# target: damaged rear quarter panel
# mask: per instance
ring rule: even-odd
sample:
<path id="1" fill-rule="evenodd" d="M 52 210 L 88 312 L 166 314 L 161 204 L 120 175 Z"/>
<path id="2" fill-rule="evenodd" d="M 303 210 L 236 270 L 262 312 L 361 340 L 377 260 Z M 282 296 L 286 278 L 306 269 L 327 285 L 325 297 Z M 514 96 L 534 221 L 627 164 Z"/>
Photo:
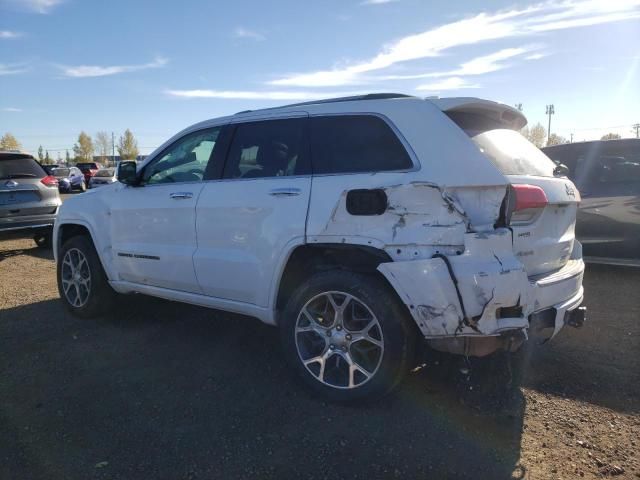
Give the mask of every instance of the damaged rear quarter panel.
<path id="1" fill-rule="evenodd" d="M 324 197 L 334 198 L 333 203 L 313 198 L 308 222 L 307 239 L 309 243 L 342 243 L 373 246 L 387 251 L 393 260 L 429 258 L 435 253 L 453 254 L 464 250 L 464 235 L 469 230 L 485 224 L 493 224 L 499 214 L 500 206 L 505 190 L 505 186 L 445 189 L 428 182 L 418 181 L 402 183 L 398 180 L 408 181 L 405 174 L 379 174 L 367 174 L 366 183 L 360 174 L 357 185 L 341 189 L 339 184 L 333 185 L 324 178 L 314 180 L 314 184 L 321 181 Z M 381 215 L 351 215 L 346 209 L 346 197 L 350 190 L 363 187 L 383 190 L 388 198 L 387 210 Z"/>
<path id="2" fill-rule="evenodd" d="M 443 258 L 436 258 L 411 261 L 383 263 L 378 268 L 395 289 L 409 309 L 421 332 L 428 338 L 448 336 L 496 335 L 503 331 L 527 327 L 527 316 L 532 312 L 531 290 L 526 272 L 513 254 L 511 243 L 511 232 L 505 228 L 489 233 L 470 233 L 465 235 L 465 252 L 461 255 L 447 257 L 457 281 L 462 305 L 456 291 L 456 287 Z M 517 318 L 495 318 L 498 307 L 522 306 L 522 316 Z"/>

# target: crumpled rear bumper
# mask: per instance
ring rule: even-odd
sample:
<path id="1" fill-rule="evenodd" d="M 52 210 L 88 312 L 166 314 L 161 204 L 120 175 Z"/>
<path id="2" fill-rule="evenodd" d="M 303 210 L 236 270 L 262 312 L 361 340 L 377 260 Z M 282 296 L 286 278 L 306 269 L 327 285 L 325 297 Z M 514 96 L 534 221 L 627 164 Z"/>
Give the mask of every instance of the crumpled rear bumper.
<path id="1" fill-rule="evenodd" d="M 465 251 L 460 255 L 419 260 L 383 263 L 378 268 L 394 288 L 408 308 L 425 338 L 432 339 L 461 336 L 466 337 L 498 336 L 506 332 L 528 329 L 531 314 L 547 310 L 556 316 L 552 337 L 563 327 L 566 312 L 575 309 L 582 303 L 583 295 L 582 283 L 584 268 L 580 243 L 576 241 L 570 260 L 563 268 L 549 274 L 529 278 L 522 264 L 513 253 L 511 233 L 508 229 L 500 229 L 490 233 L 473 233 L 465 235 Z"/>

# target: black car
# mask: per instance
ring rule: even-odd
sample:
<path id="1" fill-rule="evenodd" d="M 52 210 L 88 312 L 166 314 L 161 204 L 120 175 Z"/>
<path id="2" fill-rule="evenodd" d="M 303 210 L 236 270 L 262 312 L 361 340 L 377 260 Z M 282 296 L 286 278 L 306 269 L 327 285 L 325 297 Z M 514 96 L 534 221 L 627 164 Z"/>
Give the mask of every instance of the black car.
<path id="1" fill-rule="evenodd" d="M 576 226 L 578 239 L 582 242 L 585 260 L 600 263 L 622 264 L 640 266 L 640 139 L 623 139 L 617 140 L 595 141 L 558 145 L 542 149 L 551 159 L 568 167 L 568 175 L 579 188 L 582 198 Z"/>

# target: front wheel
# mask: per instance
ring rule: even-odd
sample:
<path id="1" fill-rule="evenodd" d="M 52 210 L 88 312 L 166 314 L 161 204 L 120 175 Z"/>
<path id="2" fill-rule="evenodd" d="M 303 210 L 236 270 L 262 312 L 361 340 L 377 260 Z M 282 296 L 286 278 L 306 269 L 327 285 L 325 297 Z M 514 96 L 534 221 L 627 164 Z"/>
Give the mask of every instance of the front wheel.
<path id="1" fill-rule="evenodd" d="M 60 296 L 66 307 L 72 314 L 84 318 L 92 318 L 107 312 L 114 303 L 116 294 L 109 284 L 99 258 L 91 240 L 89 236 L 74 236 L 64 243 L 58 257 L 57 272 L 58 288 Z"/>
<path id="2" fill-rule="evenodd" d="M 339 402 L 352 402 L 370 400 L 389 393 L 398 385 L 412 364 L 415 341 L 415 327 L 406 309 L 385 282 L 375 276 L 335 270 L 316 274 L 296 290 L 287 304 L 280 320 L 282 343 L 288 361 L 307 385 L 327 399 Z"/>
<path id="3" fill-rule="evenodd" d="M 85 181 L 82 181 L 79 188 L 81 192 L 85 192 L 87 189 L 87 187 Z"/>

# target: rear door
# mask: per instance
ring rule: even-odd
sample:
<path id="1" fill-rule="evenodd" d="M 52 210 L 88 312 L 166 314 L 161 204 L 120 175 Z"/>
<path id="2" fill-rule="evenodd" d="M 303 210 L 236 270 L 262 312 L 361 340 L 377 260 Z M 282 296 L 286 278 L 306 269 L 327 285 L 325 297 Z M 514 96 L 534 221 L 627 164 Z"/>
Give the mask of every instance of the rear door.
<path id="1" fill-rule="evenodd" d="M 307 115 L 300 113 L 291 118 L 272 118 L 260 120 L 248 120 L 232 125 L 233 131 L 222 179 L 207 181 L 198 202 L 196 226 L 198 245 L 194 257 L 195 270 L 202 292 L 209 296 L 266 307 L 269 303 L 274 277 L 288 252 L 305 241 L 305 225 L 311 187 L 307 135 Z"/>
<path id="2" fill-rule="evenodd" d="M 50 182 L 49 187 L 41 181 L 48 176 L 44 169 L 30 156 L 21 154 L 9 155 L 4 154 L 0 159 L 0 221 L 7 223 L 18 221 L 19 217 L 53 214 L 57 207 L 57 186 Z"/>

